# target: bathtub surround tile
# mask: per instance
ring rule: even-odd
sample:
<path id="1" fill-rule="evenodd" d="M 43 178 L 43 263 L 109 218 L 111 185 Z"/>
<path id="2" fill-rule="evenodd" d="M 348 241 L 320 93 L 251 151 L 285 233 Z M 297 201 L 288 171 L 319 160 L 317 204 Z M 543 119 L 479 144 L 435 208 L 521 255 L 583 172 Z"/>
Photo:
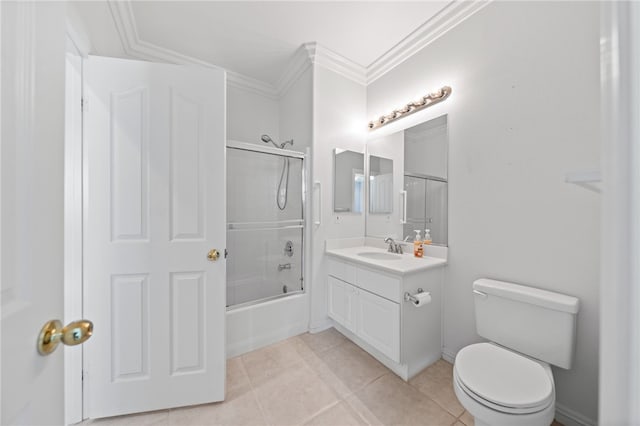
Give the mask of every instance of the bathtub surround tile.
<path id="1" fill-rule="evenodd" d="M 465 411 L 455 395 L 453 387 L 453 366 L 445 360 L 441 359 L 435 363 L 428 367 L 412 379 L 410 380 L 410 384 L 432 399 L 456 418 Z"/>
<path id="2" fill-rule="evenodd" d="M 457 419 L 429 398 L 390 372 L 367 386 L 355 395 L 383 425 L 402 424 L 428 424 L 433 426 L 440 425 L 452 425 Z"/>
<path id="3" fill-rule="evenodd" d="M 295 425 L 300 424 L 316 415 L 328 407 L 338 402 L 338 398 L 331 388 L 320 379 L 310 367 L 304 364 L 290 368 L 272 380 L 268 380 L 254 387 L 258 402 L 263 410 L 268 423 L 274 425 Z"/>
<path id="4" fill-rule="evenodd" d="M 173 426 L 182 425 L 186 426 L 191 425 L 197 426 L 220 425 L 253 425 L 266 424 L 262 411 L 257 402 L 256 397 L 253 391 L 249 391 L 234 399 L 223 402 L 176 409 L 173 409 L 169 412 L 168 425 Z"/>
<path id="5" fill-rule="evenodd" d="M 343 426 L 348 426 L 369 425 L 347 402 L 342 401 L 326 409 L 305 423 L 305 425 L 314 426 L 334 426 L 338 425 Z"/>
<path id="6" fill-rule="evenodd" d="M 347 342 L 347 338 L 333 328 L 314 334 L 306 333 L 299 336 L 308 345 L 311 350 L 317 354 L 319 354 L 329 349 Z"/>

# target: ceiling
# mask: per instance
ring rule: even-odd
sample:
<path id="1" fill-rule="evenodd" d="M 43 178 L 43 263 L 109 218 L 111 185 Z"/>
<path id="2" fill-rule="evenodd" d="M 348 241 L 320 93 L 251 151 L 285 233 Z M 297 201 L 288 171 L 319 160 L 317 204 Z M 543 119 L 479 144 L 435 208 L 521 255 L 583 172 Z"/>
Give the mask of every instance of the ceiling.
<path id="1" fill-rule="evenodd" d="M 314 42 L 341 55 L 363 67 L 367 67 L 445 7 L 450 1 L 354 1 L 350 2 L 330 1 L 323 2 L 293 1 L 277 2 L 263 1 L 131 1 L 129 10 L 139 41 L 176 52 L 225 68 L 231 71 L 274 85 L 285 70 L 300 45 L 307 42 Z M 73 6 L 83 22 L 92 46 L 92 53 L 107 56 L 127 57 L 110 5 L 106 1 L 76 2 Z"/>

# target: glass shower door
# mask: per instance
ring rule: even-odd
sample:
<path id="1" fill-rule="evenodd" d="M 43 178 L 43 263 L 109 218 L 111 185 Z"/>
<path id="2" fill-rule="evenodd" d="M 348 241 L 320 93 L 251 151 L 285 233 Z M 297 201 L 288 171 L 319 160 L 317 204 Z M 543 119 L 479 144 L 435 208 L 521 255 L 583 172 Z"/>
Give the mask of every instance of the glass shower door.
<path id="1" fill-rule="evenodd" d="M 227 307 L 275 298 L 303 291 L 303 200 L 302 196 L 303 168 L 303 158 L 286 157 L 272 153 L 245 150 L 230 147 L 227 151 L 227 242 L 228 246 L 227 273 Z"/>
<path id="2" fill-rule="evenodd" d="M 407 220 L 403 227 L 403 238 L 410 236 L 409 241 L 413 241 L 415 236 L 414 230 L 420 230 L 423 238 L 425 234 L 425 229 L 430 229 L 433 244 L 442 245 L 448 245 L 448 185 L 446 181 L 434 177 L 410 175 L 404 175 L 404 189 L 407 193 Z"/>

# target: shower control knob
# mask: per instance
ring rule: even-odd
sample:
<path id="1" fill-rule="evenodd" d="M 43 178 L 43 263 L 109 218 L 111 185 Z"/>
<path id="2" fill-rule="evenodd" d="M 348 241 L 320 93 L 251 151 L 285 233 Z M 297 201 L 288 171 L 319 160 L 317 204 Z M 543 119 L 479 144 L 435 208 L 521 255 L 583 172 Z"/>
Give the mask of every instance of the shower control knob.
<path id="1" fill-rule="evenodd" d="M 220 256 L 220 254 L 218 250 L 217 249 L 213 249 L 208 252 L 207 257 L 208 260 L 213 262 L 217 260 Z"/>

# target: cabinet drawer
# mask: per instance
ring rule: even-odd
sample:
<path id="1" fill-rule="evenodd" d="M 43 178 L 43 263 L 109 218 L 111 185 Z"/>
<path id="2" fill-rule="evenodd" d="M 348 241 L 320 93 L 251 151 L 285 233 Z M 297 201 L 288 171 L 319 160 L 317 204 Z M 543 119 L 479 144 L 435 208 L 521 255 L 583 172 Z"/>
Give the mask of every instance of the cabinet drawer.
<path id="1" fill-rule="evenodd" d="M 342 261 L 336 259 L 328 258 L 328 271 L 329 275 L 330 275 L 352 284 L 356 282 L 356 267 L 352 265 Z"/>
<path id="2" fill-rule="evenodd" d="M 357 267 L 356 274 L 355 284 L 361 288 L 390 300 L 399 303 L 400 301 L 400 279 L 384 275 L 380 273 Z"/>

